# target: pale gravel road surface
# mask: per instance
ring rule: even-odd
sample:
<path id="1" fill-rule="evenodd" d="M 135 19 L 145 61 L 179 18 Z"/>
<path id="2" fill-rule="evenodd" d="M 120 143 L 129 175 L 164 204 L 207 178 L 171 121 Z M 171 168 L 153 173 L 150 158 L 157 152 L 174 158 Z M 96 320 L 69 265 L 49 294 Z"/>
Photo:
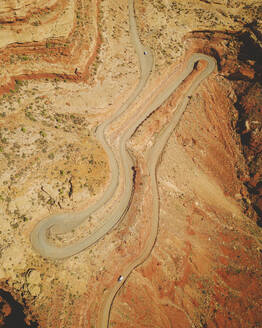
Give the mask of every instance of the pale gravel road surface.
<path id="1" fill-rule="evenodd" d="M 188 102 L 195 89 L 199 86 L 199 84 L 213 72 L 216 66 L 216 62 L 214 58 L 201 54 L 195 53 L 190 58 L 184 72 L 180 75 L 178 77 L 174 84 L 173 84 L 157 97 L 153 103 L 149 105 L 150 112 L 152 112 L 158 108 L 177 88 L 193 70 L 194 66 L 199 60 L 203 60 L 207 62 L 207 66 L 204 71 L 200 73 L 194 81 L 178 106 L 169 124 L 162 130 L 155 143 L 147 155 L 147 162 L 149 169 L 151 183 L 153 196 L 153 210 L 151 222 L 151 228 L 150 235 L 142 252 L 135 260 L 126 267 L 124 271 L 118 273 L 125 278 L 120 282 L 116 281 L 115 285 L 111 288 L 102 305 L 98 318 L 97 327 L 102 328 L 108 327 L 111 307 L 114 299 L 118 291 L 125 282 L 128 277 L 133 270 L 144 262 L 149 256 L 154 246 L 157 236 L 159 217 L 159 202 L 156 178 L 156 168 L 158 160 L 171 134 L 178 124 L 186 108 Z"/>
<path id="2" fill-rule="evenodd" d="M 97 327 L 102 328 L 108 327 L 111 305 L 116 294 L 132 271 L 147 259 L 151 252 L 157 237 L 159 207 L 157 183 L 156 182 L 156 168 L 159 157 L 163 150 L 168 139 L 180 120 L 186 108 L 189 98 L 202 81 L 215 70 L 216 64 L 214 58 L 201 54 L 193 54 L 189 60 L 186 69 L 179 75 L 174 83 L 163 90 L 148 107 L 144 113 L 138 117 L 136 121 L 120 138 L 120 156 L 124 170 L 125 188 L 122 196 L 119 201 L 119 205 L 104 222 L 103 225 L 85 239 L 71 245 L 63 247 L 57 247 L 50 244 L 47 238 L 47 232 L 51 227 L 55 227 L 56 231 L 60 233 L 70 231 L 84 221 L 87 217 L 106 204 L 113 195 L 119 183 L 119 167 L 113 152 L 105 139 L 105 129 L 116 119 L 130 107 L 142 91 L 150 75 L 153 65 L 153 54 L 149 48 L 141 44 L 138 36 L 134 13 L 133 0 L 129 0 L 129 14 L 130 32 L 131 38 L 139 59 L 140 65 L 140 79 L 139 83 L 134 91 L 122 107 L 108 120 L 99 126 L 95 136 L 107 153 L 109 159 L 111 172 L 111 183 L 101 198 L 94 204 L 82 212 L 76 213 L 66 213 L 51 216 L 39 222 L 31 233 L 31 241 L 35 250 L 39 252 L 42 256 L 55 259 L 60 259 L 72 256 L 80 252 L 95 243 L 111 230 L 121 219 L 125 214 L 128 209 L 132 197 L 133 187 L 133 170 L 132 172 L 133 161 L 130 155 L 126 149 L 126 142 L 132 135 L 140 124 L 168 98 L 179 86 L 192 71 L 195 65 L 199 60 L 203 60 L 207 62 L 206 68 L 193 80 L 192 84 L 180 103 L 175 112 L 172 119 L 166 127 L 162 130 L 155 143 L 147 155 L 147 159 L 150 175 L 151 183 L 153 194 L 153 210 L 151 230 L 150 235 L 142 252 L 137 259 L 126 267 L 124 271 L 120 273 L 124 278 L 121 282 L 116 282 L 115 286 L 109 292 L 101 308 L 97 323 Z"/>
<path id="3" fill-rule="evenodd" d="M 93 213 L 108 202 L 112 197 L 119 183 L 119 167 L 113 152 L 105 139 L 104 133 L 107 127 L 123 113 L 127 110 L 140 94 L 146 83 L 153 67 L 153 55 L 151 51 L 148 47 L 142 45 L 139 39 L 134 14 L 133 1 L 129 1 L 129 14 L 130 32 L 131 38 L 140 62 L 140 80 L 135 90 L 119 110 L 108 120 L 100 125 L 96 132 L 96 138 L 107 153 L 109 160 L 111 172 L 111 183 L 101 198 L 95 203 L 82 212 L 74 213 L 64 213 L 53 215 L 42 220 L 36 225 L 31 234 L 31 242 L 34 249 L 44 257 L 55 259 L 60 259 L 72 256 L 92 245 L 100 239 L 112 229 L 121 219 L 125 215 L 132 197 L 133 187 L 133 161 L 126 149 L 126 142 L 134 132 L 138 125 L 147 117 L 147 113 L 139 117 L 135 124 L 128 129 L 120 138 L 120 156 L 124 170 L 124 192 L 119 200 L 119 204 L 99 228 L 86 238 L 73 244 L 63 247 L 57 247 L 49 243 L 47 236 L 47 232 L 53 227 L 57 233 L 64 233 L 72 230 L 83 222 Z"/>

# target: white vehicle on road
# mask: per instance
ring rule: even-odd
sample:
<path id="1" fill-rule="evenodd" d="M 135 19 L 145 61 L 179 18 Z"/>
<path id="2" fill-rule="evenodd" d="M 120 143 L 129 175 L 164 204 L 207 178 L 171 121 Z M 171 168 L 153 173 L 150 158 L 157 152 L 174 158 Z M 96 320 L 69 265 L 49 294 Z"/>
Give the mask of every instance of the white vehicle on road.
<path id="1" fill-rule="evenodd" d="M 121 282 L 124 278 L 121 274 L 118 278 L 118 282 Z"/>

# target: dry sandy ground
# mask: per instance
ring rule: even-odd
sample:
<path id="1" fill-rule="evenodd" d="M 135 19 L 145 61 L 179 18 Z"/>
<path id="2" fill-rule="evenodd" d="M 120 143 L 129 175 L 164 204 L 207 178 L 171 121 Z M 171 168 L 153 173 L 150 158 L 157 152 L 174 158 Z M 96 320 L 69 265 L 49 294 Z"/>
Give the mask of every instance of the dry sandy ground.
<path id="1" fill-rule="evenodd" d="M 11 292 L 22 303 L 23 297 L 28 307 L 26 312 L 38 320 L 40 327 L 95 327 L 97 315 L 105 292 L 117 279 L 121 270 L 140 253 L 147 239 L 150 226 L 152 200 L 144 154 L 170 116 L 183 90 L 179 90 L 140 126 L 129 143 L 130 150 L 135 154 L 137 171 L 134 197 L 131 208 L 123 222 L 111 233 L 93 247 L 74 257 L 61 261 L 50 261 L 42 258 L 31 248 L 29 236 L 36 222 L 53 213 L 84 208 L 100 196 L 110 179 L 108 160 L 103 150 L 93 137 L 96 126 L 110 116 L 127 98 L 138 81 L 139 71 L 137 59 L 129 38 L 126 1 L 92 1 L 87 9 L 85 1 L 35 1 L 16 10 L 16 2 L 0 12 L 1 32 L 5 35 L 5 44 L 0 45 L 1 84 L 0 115 L 0 217 L 0 275 L 1 287 Z M 217 56 L 220 61 L 219 71 L 202 84 L 193 96 L 182 121 L 168 142 L 157 171 L 160 200 L 160 221 L 157 242 L 151 256 L 145 264 L 134 271 L 115 299 L 112 309 L 110 327 L 258 327 L 261 323 L 261 228 L 256 225 L 257 217 L 251 206 L 252 198 L 243 182 L 247 181 L 250 173 L 243 156 L 240 136 L 235 131 L 238 113 L 235 107 L 238 95 L 237 90 L 256 80 L 259 61 L 257 57 L 241 58 L 241 40 L 235 35 L 240 31 L 249 33 L 250 40 L 260 47 L 260 42 L 253 30 L 261 32 L 261 1 L 151 1 L 135 2 L 141 40 L 153 49 L 156 57 L 155 68 L 148 85 L 130 114 L 134 116 L 145 98 L 150 96 L 168 76 L 181 69 L 182 62 L 191 52 L 198 51 Z M 86 235 L 104 218 L 102 212 L 74 232 L 61 237 L 56 243 L 67 243 Z M 108 130 L 108 139 L 114 141 L 128 116 Z M 186 34 L 198 30 L 219 31 L 210 33 Z M 259 91 L 249 92 L 249 97 L 255 100 Z M 8 33 L 19 36 L 14 44 Z M 233 83 L 226 79 L 236 73 Z M 26 35 L 29 24 L 33 33 Z M 251 27 L 243 30 L 243 26 L 252 23 Z"/>

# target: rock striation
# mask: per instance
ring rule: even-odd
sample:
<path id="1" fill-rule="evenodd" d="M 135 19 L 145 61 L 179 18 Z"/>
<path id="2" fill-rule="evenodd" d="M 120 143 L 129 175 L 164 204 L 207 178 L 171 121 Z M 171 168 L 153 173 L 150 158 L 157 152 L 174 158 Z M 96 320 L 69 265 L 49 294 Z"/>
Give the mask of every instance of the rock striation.
<path id="1" fill-rule="evenodd" d="M 150 183 L 147 155 L 171 118 L 193 81 L 205 68 L 205 61 L 199 61 L 192 72 L 168 99 L 143 121 L 127 143 L 128 150 L 134 159 L 134 192 L 130 207 L 120 224 L 92 247 L 70 258 L 54 261 L 41 257 L 30 246 L 30 233 L 38 222 L 52 214 L 80 211 L 97 201 L 109 183 L 111 175 L 108 159 L 104 150 L 94 137 L 97 126 L 113 115 L 133 91 L 139 80 L 138 60 L 129 36 L 127 1 L 37 0 L 3 0 L 0 9 L 0 177 L 0 327 L 8 323 L 16 305 L 24 308 L 21 325 L 45 328 L 96 327 L 103 302 L 125 268 L 142 253 L 151 231 L 153 200 L 152 187 Z M 156 171 L 160 205 L 158 233 L 152 253 L 144 263 L 133 271 L 115 297 L 111 307 L 109 327 L 182 327 L 234 327 L 252 328 L 261 326 L 262 272 L 262 187 L 261 173 L 262 116 L 262 40 L 261 1 L 192 0 L 134 1 L 136 17 L 141 41 L 154 51 L 155 64 L 149 80 L 141 94 L 125 114 L 105 131 L 107 140 L 116 155 L 120 173 L 119 187 L 108 206 L 103 208 L 72 232 L 57 235 L 51 228 L 48 239 L 58 246 L 67 245 L 92 233 L 117 205 L 124 188 L 123 169 L 118 153 L 119 137 L 131 121 L 142 113 L 147 103 L 176 80 L 192 54 L 198 52 L 214 57 L 218 67 L 193 93 L 178 127 L 173 131 L 161 156 Z"/>

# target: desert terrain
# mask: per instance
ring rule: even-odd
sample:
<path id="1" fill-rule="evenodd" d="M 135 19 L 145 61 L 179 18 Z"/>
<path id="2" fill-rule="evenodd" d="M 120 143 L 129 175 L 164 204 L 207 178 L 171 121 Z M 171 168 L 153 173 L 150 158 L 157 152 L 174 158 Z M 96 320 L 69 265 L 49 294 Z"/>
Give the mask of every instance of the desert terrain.
<path id="1" fill-rule="evenodd" d="M 0 327 L 79 328 L 133 327 L 154 328 L 257 328 L 262 327 L 262 156 L 262 4 L 260 0 L 118 0 L 33 0 L 2 0 L 0 9 Z"/>

